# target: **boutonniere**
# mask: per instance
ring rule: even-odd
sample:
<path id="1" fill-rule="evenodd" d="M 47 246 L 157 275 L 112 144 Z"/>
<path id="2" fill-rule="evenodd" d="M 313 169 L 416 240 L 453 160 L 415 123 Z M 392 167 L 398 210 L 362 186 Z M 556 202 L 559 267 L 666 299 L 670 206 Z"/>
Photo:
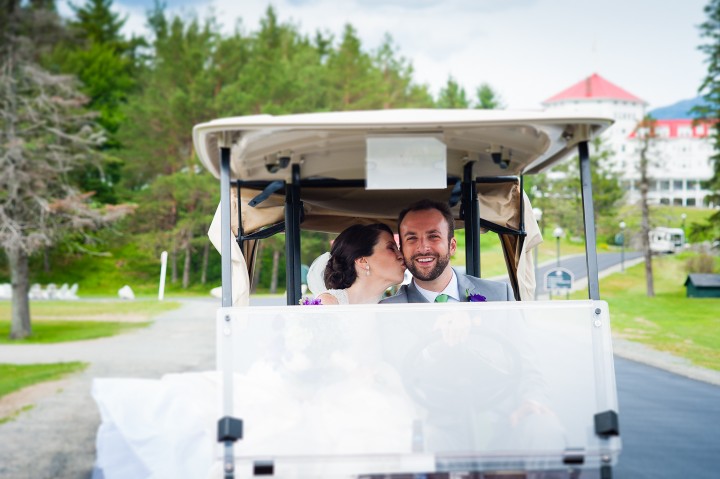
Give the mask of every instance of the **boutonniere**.
<path id="1" fill-rule="evenodd" d="M 300 305 L 322 305 L 322 303 L 320 299 L 319 298 L 315 298 L 303 297 L 299 302 Z"/>
<path id="2" fill-rule="evenodd" d="M 468 302 L 486 302 L 487 300 L 485 296 L 478 294 L 470 294 L 468 289 L 466 289 L 466 297 Z"/>

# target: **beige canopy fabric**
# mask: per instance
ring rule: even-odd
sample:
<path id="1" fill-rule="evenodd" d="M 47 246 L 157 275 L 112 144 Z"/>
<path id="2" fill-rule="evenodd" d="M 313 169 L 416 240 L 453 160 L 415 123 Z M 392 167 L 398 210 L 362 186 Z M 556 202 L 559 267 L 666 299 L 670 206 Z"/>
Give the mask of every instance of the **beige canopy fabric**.
<path id="1" fill-rule="evenodd" d="M 250 273 L 254 257 L 246 251 L 241 251 L 237 241 L 231 241 L 231 256 L 232 306 L 249 306 L 250 284 Z M 222 236 L 221 221 L 221 208 L 219 204 L 208 231 L 208 236 L 211 242 L 218 252 L 221 252 L 221 240 Z M 237 202 L 232 202 L 232 216 L 237 217 Z M 234 229 L 233 237 L 236 237 L 237 233 Z M 250 261 L 246 262 L 246 258 L 250 258 Z"/>
<path id="2" fill-rule="evenodd" d="M 300 188 L 303 205 L 303 221 L 300 227 L 305 230 L 338 233 L 353 224 L 380 222 L 387 224 L 397 232 L 397 216 L 404 207 L 417 200 L 427 198 L 447 202 L 452 195 L 452 185 L 443 190 L 367 190 L 361 187 L 310 187 Z M 535 280 L 531 249 L 543 241 L 528 198 L 523 193 L 524 228 L 527 235 L 499 234 L 505 255 L 510 280 L 520 299 L 527 300 L 534 298 Z M 231 193 L 231 223 L 234 238 L 239 236 L 238 209 L 240 205 L 243 235 L 257 233 L 267 227 L 284 221 L 284 194 L 274 194 L 253 208 L 248 203 L 262 191 L 256 188 L 240 188 L 240 204 L 237 199 L 237 188 L 232 188 Z M 520 189 L 518 180 L 499 183 L 478 183 L 476 187 L 481 218 L 499 226 L 520 230 Z M 245 290 L 249 291 L 255 267 L 257 240 L 244 240 L 241 248 L 233 241 L 233 304 L 238 301 Z M 219 252 L 220 243 L 219 220 L 217 212 L 208 234 Z M 460 219 L 460 203 L 451 207 L 456 219 L 456 229 L 464 229 L 464 222 Z M 241 253 L 242 261 L 236 260 L 235 256 Z M 236 272 L 235 268 L 242 268 L 244 273 Z M 240 285 L 237 290 L 235 284 L 238 280 Z"/>

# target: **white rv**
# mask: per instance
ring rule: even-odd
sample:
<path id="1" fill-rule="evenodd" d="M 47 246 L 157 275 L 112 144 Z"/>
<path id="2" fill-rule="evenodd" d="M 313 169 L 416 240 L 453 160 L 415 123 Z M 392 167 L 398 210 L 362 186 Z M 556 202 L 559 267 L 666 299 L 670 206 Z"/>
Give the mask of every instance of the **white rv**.
<path id="1" fill-rule="evenodd" d="M 649 232 L 650 242 L 650 248 L 652 252 L 661 254 L 668 253 L 675 253 L 679 251 L 684 247 L 685 241 L 685 235 L 683 229 L 677 228 L 658 227 L 653 229 Z"/>

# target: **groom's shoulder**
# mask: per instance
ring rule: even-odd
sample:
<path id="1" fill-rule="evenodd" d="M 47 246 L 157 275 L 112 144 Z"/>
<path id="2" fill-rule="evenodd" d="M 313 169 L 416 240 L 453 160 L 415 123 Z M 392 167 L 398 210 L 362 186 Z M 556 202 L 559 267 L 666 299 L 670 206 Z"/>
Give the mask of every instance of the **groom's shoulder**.
<path id="1" fill-rule="evenodd" d="M 496 285 L 503 285 L 503 287 L 505 283 L 501 281 L 492 280 L 481 278 L 465 274 L 463 276 L 469 281 L 475 284 Z"/>
<path id="2" fill-rule="evenodd" d="M 386 304 L 399 303 L 408 303 L 408 285 L 402 285 L 396 294 L 380 301 L 380 303 Z"/>
<path id="3" fill-rule="evenodd" d="M 490 293 L 489 299 L 496 300 L 509 300 L 514 301 L 514 297 L 509 283 L 502 281 L 491 280 L 479 278 L 466 274 L 462 274 L 464 280 L 483 291 Z M 462 289 L 462 282 L 464 281 L 459 280 L 460 289 Z"/>

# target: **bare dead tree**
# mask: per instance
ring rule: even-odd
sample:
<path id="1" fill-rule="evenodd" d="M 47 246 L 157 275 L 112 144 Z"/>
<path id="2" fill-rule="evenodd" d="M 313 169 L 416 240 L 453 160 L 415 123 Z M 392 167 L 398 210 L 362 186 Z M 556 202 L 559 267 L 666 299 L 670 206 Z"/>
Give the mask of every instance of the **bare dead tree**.
<path id="1" fill-rule="evenodd" d="M 94 115 L 83 109 L 87 99 L 77 91 L 75 79 L 67 76 L 52 75 L 38 66 L 9 45 L 0 57 L 0 244 L 6 254 L 10 265 L 13 298 L 11 320 L 11 338 L 22 338 L 31 335 L 30 312 L 28 296 L 29 284 L 28 260 L 31 254 L 53 244 L 64 234 L 93 228 L 122 216 L 128 211 L 125 207 L 108 207 L 101 210 L 91 207 L 90 198 L 93 194 L 79 192 L 72 185 L 69 175 L 74 169 L 87 164 L 96 154 L 96 147 L 104 142 L 104 136 L 94 123 Z"/>
<path id="2" fill-rule="evenodd" d="M 636 136 L 641 143 L 639 155 L 639 168 L 640 180 L 638 185 L 641 196 L 640 200 L 642 217 L 641 222 L 641 235 L 642 245 L 645 261 L 646 293 L 648 297 L 654 297 L 654 285 L 652 259 L 652 253 L 650 247 L 650 213 L 648 199 L 648 193 L 651 179 L 649 173 L 651 149 L 656 138 L 655 121 L 649 117 L 645 117 L 636 130 Z"/>

